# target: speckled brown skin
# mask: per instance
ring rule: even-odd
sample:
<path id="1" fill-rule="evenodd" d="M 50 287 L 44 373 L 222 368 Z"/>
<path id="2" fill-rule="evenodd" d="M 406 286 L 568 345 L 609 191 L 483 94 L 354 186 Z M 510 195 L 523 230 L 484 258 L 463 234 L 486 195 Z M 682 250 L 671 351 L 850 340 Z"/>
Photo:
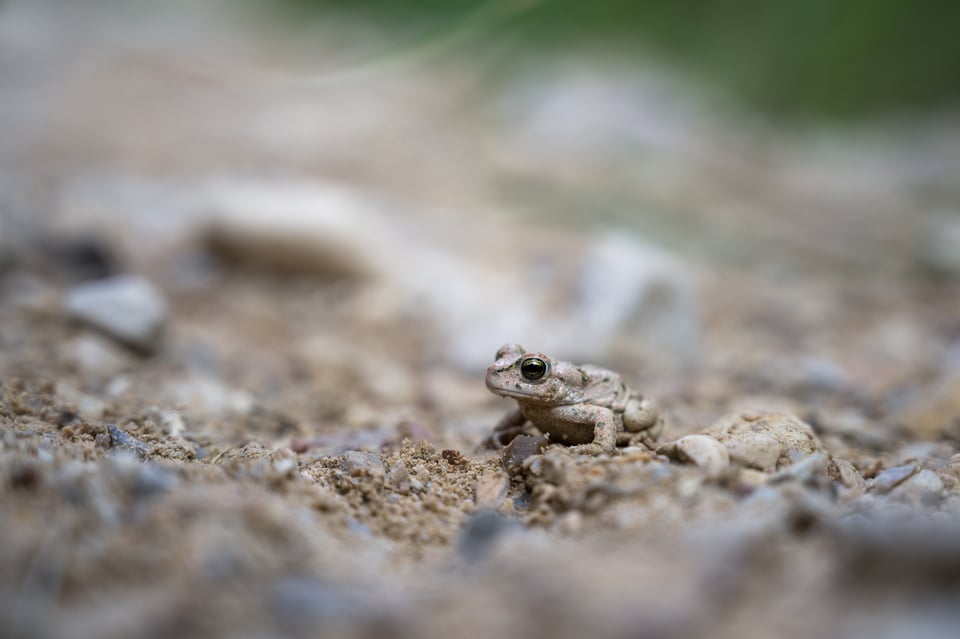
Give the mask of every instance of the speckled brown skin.
<path id="1" fill-rule="evenodd" d="M 504 417 L 495 429 L 495 433 L 520 429 L 527 420 L 550 437 L 551 441 L 574 446 L 577 452 L 597 454 L 612 451 L 617 445 L 640 442 L 650 444 L 661 434 L 663 419 L 655 402 L 629 389 L 616 373 L 596 366 L 575 364 L 554 360 L 541 353 L 528 353 L 518 345 L 508 343 L 497 352 L 494 364 L 488 368 L 485 379 L 487 388 L 495 394 L 515 399 L 519 407 Z"/>

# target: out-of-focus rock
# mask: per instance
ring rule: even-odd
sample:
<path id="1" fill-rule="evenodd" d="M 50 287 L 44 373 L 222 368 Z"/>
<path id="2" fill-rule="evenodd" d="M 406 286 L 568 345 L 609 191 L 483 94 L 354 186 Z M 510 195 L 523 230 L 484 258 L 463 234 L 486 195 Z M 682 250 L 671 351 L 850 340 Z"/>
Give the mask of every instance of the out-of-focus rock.
<path id="1" fill-rule="evenodd" d="M 948 277 L 960 277 L 960 211 L 941 216 L 929 222 L 922 233 L 918 256 L 921 263 L 935 274 Z"/>
<path id="2" fill-rule="evenodd" d="M 729 466 L 730 458 L 727 449 L 714 438 L 706 435 L 695 434 L 682 437 L 676 441 L 660 446 L 656 451 L 680 462 L 694 464 L 703 470 L 708 477 L 715 478 L 723 474 Z"/>
<path id="3" fill-rule="evenodd" d="M 111 278 L 86 282 L 75 287 L 67 293 L 65 304 L 67 314 L 71 317 L 97 328 L 120 342 L 145 352 L 151 352 L 156 349 L 168 319 L 168 304 L 161 294 L 148 280 L 135 276 L 119 276 Z"/>
<path id="4" fill-rule="evenodd" d="M 894 417 L 894 421 L 900 425 L 915 437 L 926 439 L 937 439 L 948 433 L 957 435 L 960 428 L 960 374 L 955 374 L 940 384 L 930 389 L 926 388 L 919 390 Z"/>
<path id="5" fill-rule="evenodd" d="M 188 417 L 200 419 L 228 415 L 240 415 L 249 413 L 253 407 L 253 398 L 245 391 L 231 387 L 212 377 L 195 375 L 184 379 L 171 382 L 164 390 L 165 398 L 171 403 L 181 408 Z"/>
<path id="6" fill-rule="evenodd" d="M 895 488 L 894 495 L 926 503 L 934 502 L 942 497 L 944 485 L 937 473 L 929 469 L 923 469 L 908 478 Z"/>
<path id="7" fill-rule="evenodd" d="M 698 358 L 701 338 L 698 296 L 691 278 L 684 265 L 663 250 L 624 233 L 608 233 L 596 237 L 589 246 L 575 281 L 577 307 L 573 309 L 572 324 L 580 340 L 570 340 L 605 351 L 615 347 L 643 348 L 651 352 L 666 351 L 688 363 Z"/>
<path id="8" fill-rule="evenodd" d="M 391 249 L 382 236 L 385 220 L 377 204 L 371 198 L 341 186 L 316 182 L 258 183 L 234 181 L 215 184 L 210 190 L 210 206 L 212 213 L 205 235 L 208 243 L 214 251 L 233 260 L 276 270 L 334 277 L 366 277 L 386 272 L 384 257 L 391 255 Z"/>
<path id="9" fill-rule="evenodd" d="M 716 439 L 726 448 L 733 463 L 749 468 L 767 471 L 788 465 L 804 457 L 825 452 L 822 445 L 810 426 L 794 416 L 776 413 L 742 413 L 721 418 L 704 433 Z"/>
<path id="10" fill-rule="evenodd" d="M 879 473 L 868 483 L 871 490 L 883 493 L 888 492 L 902 483 L 918 471 L 916 464 L 907 464 L 886 469 Z"/>
<path id="11" fill-rule="evenodd" d="M 875 450 L 883 450 L 889 447 L 894 439 L 896 434 L 892 428 L 887 424 L 870 419 L 859 411 L 848 409 L 846 410 L 819 410 L 812 416 L 811 420 L 816 426 L 819 432 L 824 435 L 836 435 L 847 441 L 860 446 Z"/>
<path id="12" fill-rule="evenodd" d="M 132 362 L 131 357 L 112 342 L 97 334 L 84 333 L 66 342 L 60 350 L 65 364 L 75 369 L 78 374 L 88 381 L 92 380 L 103 382 L 115 376 L 130 366 Z"/>

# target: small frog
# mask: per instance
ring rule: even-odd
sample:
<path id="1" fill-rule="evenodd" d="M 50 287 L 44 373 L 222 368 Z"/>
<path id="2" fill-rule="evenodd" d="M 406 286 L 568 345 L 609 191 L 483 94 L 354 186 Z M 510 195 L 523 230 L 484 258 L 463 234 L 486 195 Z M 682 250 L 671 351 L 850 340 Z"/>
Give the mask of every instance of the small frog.
<path id="1" fill-rule="evenodd" d="M 592 454 L 611 452 L 616 446 L 637 443 L 652 444 L 663 431 L 663 419 L 654 401 L 630 390 L 616 373 L 599 367 L 553 360 L 542 353 L 528 353 L 518 344 L 507 344 L 497 351 L 494 364 L 488 368 L 485 380 L 487 388 L 495 394 L 516 399 L 518 407 L 499 422 L 491 439 L 500 445 L 521 431 L 528 420 L 553 441 L 573 446 L 574 451 Z"/>

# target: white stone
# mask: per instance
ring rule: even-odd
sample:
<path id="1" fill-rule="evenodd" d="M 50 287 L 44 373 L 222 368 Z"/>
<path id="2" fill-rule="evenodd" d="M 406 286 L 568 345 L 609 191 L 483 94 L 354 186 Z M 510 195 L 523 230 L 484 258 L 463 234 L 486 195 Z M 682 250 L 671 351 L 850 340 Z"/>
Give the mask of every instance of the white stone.
<path id="1" fill-rule="evenodd" d="M 711 436 L 695 434 L 682 437 L 672 444 L 659 448 L 658 452 L 662 452 L 683 462 L 691 463 L 702 469 L 708 477 L 715 478 L 719 476 L 729 467 L 730 459 L 727 449 Z"/>
<path id="2" fill-rule="evenodd" d="M 161 293 L 148 281 L 140 277 L 127 275 L 86 282 L 71 289 L 66 295 L 65 306 L 68 315 L 100 330 L 122 343 L 147 352 L 154 350 L 158 344 L 168 318 L 168 305 Z"/>

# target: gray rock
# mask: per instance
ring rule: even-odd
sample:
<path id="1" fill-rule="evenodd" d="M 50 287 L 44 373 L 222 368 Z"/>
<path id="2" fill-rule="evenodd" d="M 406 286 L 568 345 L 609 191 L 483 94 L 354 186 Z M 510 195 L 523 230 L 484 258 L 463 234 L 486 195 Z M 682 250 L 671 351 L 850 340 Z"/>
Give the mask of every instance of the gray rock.
<path id="1" fill-rule="evenodd" d="M 145 352 L 151 352 L 156 349 L 168 319 L 168 304 L 157 289 L 145 279 L 135 276 L 119 276 L 105 279 L 86 282 L 75 287 L 66 294 L 65 307 L 68 315 L 100 330 L 122 343 Z"/>
<path id="2" fill-rule="evenodd" d="M 150 453 L 150 447 L 146 443 L 127 433 L 112 424 L 108 424 L 107 428 L 110 439 L 110 446 L 114 449 L 120 449 L 135 454 L 138 458 L 143 459 Z"/>
<path id="3" fill-rule="evenodd" d="M 923 469 L 908 478 L 897 486 L 894 492 L 898 496 L 909 498 L 924 502 L 935 502 L 942 496 L 944 487 L 942 481 L 935 471 L 927 469 Z"/>
<path id="4" fill-rule="evenodd" d="M 888 492 L 909 478 L 916 472 L 917 468 L 915 464 L 907 464 L 886 469 L 873 478 L 869 485 L 871 490 L 879 492 Z"/>

